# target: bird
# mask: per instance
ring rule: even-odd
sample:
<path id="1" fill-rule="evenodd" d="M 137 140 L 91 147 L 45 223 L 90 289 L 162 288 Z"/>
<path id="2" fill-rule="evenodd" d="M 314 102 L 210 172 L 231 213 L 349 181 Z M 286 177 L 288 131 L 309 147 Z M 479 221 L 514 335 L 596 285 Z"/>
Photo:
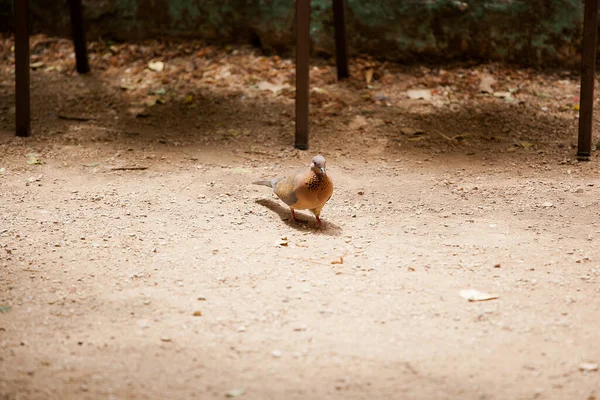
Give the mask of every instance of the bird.
<path id="1" fill-rule="evenodd" d="M 302 210 L 309 209 L 315 216 L 317 225 L 321 225 L 320 213 L 326 202 L 331 198 L 334 186 L 331 178 L 327 175 L 325 158 L 320 154 L 313 157 L 310 167 L 298 170 L 294 175 L 256 181 L 252 184 L 267 186 L 272 188 L 274 193 L 285 203 L 290 207 L 292 221 L 297 222 L 295 210 Z"/>

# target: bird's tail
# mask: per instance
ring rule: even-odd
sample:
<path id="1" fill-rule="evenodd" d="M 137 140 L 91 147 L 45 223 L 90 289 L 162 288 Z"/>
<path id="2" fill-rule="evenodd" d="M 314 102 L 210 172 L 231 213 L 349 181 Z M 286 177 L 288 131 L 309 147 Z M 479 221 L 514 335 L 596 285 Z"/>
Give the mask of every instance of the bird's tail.
<path id="1" fill-rule="evenodd" d="M 256 185 L 260 185 L 267 186 L 273 188 L 274 186 L 275 180 L 261 180 L 257 181 L 251 182 Z"/>

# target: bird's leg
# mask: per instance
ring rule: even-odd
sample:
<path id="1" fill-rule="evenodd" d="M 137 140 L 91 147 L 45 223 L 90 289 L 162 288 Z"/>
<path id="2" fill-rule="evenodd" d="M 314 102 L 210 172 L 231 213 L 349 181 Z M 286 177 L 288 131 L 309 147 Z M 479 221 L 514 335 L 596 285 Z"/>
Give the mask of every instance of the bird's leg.
<path id="1" fill-rule="evenodd" d="M 322 222 L 320 218 L 320 214 L 321 208 L 317 209 L 310 210 L 314 213 L 316 219 L 317 225 L 320 226 L 322 225 Z"/>
<path id="2" fill-rule="evenodd" d="M 298 222 L 296 218 L 294 209 L 290 208 L 292 220 L 297 223 Z"/>

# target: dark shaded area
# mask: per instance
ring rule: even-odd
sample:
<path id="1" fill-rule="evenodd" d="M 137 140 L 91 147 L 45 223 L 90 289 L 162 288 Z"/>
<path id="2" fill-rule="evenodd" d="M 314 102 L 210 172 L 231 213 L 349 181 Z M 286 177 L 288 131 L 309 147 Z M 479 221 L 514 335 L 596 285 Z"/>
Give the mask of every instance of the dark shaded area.
<path id="1" fill-rule="evenodd" d="M 582 36 L 583 0 L 523 0 L 507 1 L 473 0 L 469 1 L 421 0 L 364 2 L 356 0 L 348 0 L 346 18 L 348 29 L 349 54 L 368 53 L 378 58 L 408 62 L 436 62 L 452 60 L 502 60 L 524 65 L 573 67 L 579 65 Z M 89 39 L 135 40 L 160 37 L 201 38 L 213 43 L 228 44 L 251 43 L 268 51 L 275 51 L 289 57 L 294 46 L 295 26 L 294 2 L 229 0 L 222 2 L 209 2 L 197 0 L 137 0 L 133 1 L 111 0 L 85 0 L 83 4 Z M 31 19 L 33 31 L 66 36 L 70 34 L 68 8 L 63 1 L 31 0 Z M 311 37 L 313 54 L 334 54 L 335 42 L 332 4 L 331 0 L 312 0 Z M 0 0 L 0 31 L 13 30 L 12 0 Z"/>

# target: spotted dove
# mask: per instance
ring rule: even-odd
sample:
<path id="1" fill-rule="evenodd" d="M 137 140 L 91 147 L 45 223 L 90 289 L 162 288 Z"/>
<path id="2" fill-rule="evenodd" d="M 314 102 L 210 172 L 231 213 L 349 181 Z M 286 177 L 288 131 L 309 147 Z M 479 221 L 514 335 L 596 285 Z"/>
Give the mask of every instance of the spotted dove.
<path id="1" fill-rule="evenodd" d="M 305 168 L 297 171 L 295 175 L 284 177 L 276 178 L 269 180 L 260 180 L 252 183 L 254 184 L 267 186 L 273 188 L 274 193 L 285 203 L 290 207 L 292 220 L 297 222 L 295 215 L 295 210 L 301 210 L 308 209 L 315 215 L 317 224 L 321 225 L 320 213 L 324 205 L 331 197 L 333 190 L 333 182 L 326 173 L 326 160 L 322 155 L 318 155 L 312 158 L 311 168 Z"/>

